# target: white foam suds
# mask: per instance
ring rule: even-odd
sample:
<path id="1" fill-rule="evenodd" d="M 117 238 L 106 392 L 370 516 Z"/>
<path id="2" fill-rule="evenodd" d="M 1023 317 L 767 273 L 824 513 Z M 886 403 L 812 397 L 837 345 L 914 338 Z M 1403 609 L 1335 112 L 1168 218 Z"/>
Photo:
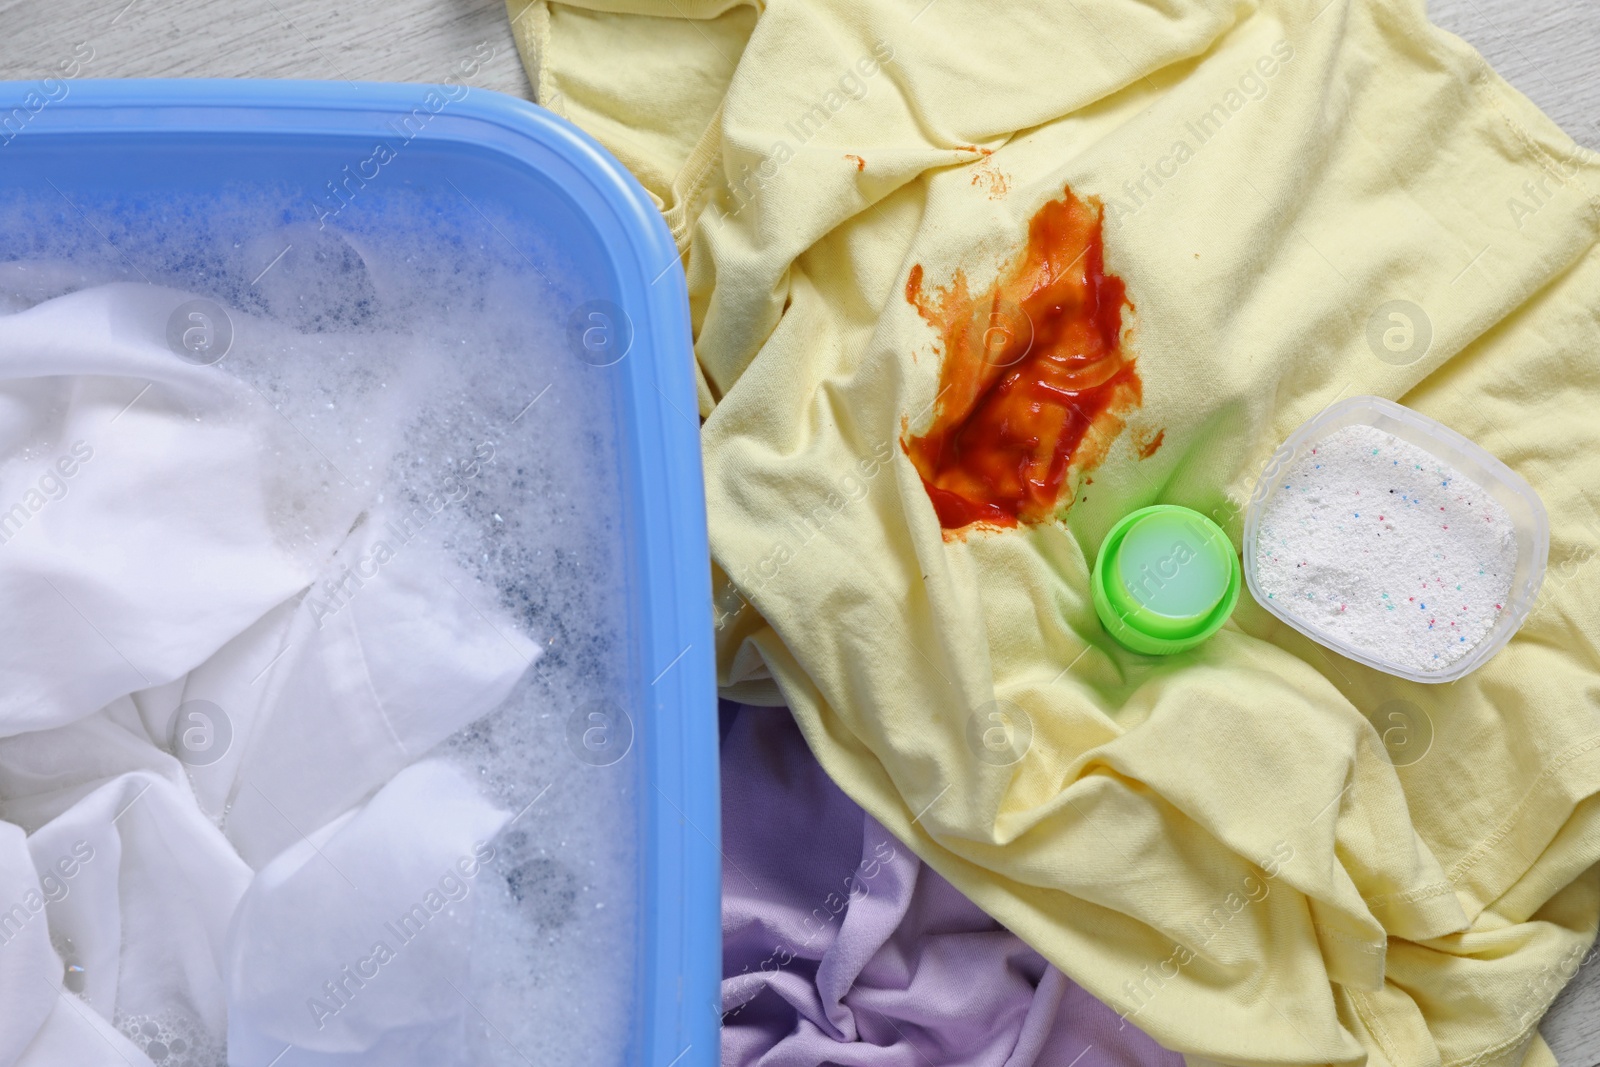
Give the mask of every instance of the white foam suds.
<path id="1" fill-rule="evenodd" d="M 566 317 L 594 293 L 562 271 L 558 250 L 543 249 L 510 218 L 491 222 L 447 191 L 436 199 L 397 188 L 369 194 L 343 230 L 309 223 L 285 190 L 243 187 L 209 199 L 74 200 L 71 211 L 47 188 L 39 198 L 0 204 L 0 316 L 96 285 L 117 282 L 182 290 L 226 308 L 235 339 L 215 370 L 238 381 L 245 404 L 276 409 L 268 494 L 275 535 L 289 554 L 331 577 L 336 537 L 329 538 L 330 517 L 372 518 L 422 508 L 428 515 L 395 556 L 449 562 L 470 578 L 457 592 L 481 611 L 486 626 L 510 626 L 543 651 L 501 706 L 448 739 L 432 752 L 465 771 L 492 803 L 516 816 L 495 842 L 491 874 L 473 883 L 473 941 L 462 1065 L 619 1064 L 625 1056 L 635 975 L 637 751 L 600 767 L 574 753 L 568 734 L 575 710 L 599 699 L 624 705 L 631 672 L 621 545 L 620 473 L 613 443 L 614 374 L 569 352 Z M 163 1067 L 220 1067 L 216 1036 L 191 1027 L 178 1004 L 174 1019 L 153 1011 L 114 1020 L 133 1043 Z M 28 442 L 0 442 L 31 463 Z"/>

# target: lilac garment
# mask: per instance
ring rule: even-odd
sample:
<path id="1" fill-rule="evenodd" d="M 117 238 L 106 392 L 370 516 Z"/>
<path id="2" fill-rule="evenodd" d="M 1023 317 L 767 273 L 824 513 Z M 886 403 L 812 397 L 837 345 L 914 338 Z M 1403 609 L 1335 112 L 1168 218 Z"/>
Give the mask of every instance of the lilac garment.
<path id="1" fill-rule="evenodd" d="M 842 793 L 818 766 L 787 710 L 724 704 L 722 753 L 724 981 L 722 985 L 723 1067 L 1183 1067 L 1183 1059 L 1122 1020 L 971 903 Z"/>

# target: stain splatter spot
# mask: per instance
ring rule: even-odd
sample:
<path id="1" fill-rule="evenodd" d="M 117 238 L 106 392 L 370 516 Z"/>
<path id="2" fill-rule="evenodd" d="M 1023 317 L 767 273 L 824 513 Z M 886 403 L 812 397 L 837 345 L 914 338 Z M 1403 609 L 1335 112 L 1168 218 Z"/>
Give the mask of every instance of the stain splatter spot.
<path id="1" fill-rule="evenodd" d="M 1164 443 L 1165 430 L 1161 427 L 1152 434 L 1147 430 L 1134 433 L 1133 440 L 1135 449 L 1140 460 L 1145 460 L 1154 456 Z"/>
<path id="2" fill-rule="evenodd" d="M 1009 180 L 1005 174 L 986 162 L 974 170 L 971 182 L 973 186 L 982 188 L 991 201 L 1002 199 L 1009 190 Z"/>

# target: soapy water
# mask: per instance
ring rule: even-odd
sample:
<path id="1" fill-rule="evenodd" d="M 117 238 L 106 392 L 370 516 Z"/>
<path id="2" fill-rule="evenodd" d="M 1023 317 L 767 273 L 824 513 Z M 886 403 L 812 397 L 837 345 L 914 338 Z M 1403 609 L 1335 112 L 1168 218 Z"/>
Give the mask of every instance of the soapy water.
<path id="1" fill-rule="evenodd" d="M 277 413 L 271 445 L 275 535 L 292 555 L 324 564 L 324 579 L 307 594 L 311 612 L 338 613 L 406 555 L 447 560 L 473 579 L 459 591 L 492 626 L 512 626 L 542 651 L 501 706 L 452 736 L 433 752 L 466 772 L 488 800 L 515 816 L 490 844 L 494 855 L 472 884 L 472 930 L 463 1065 L 620 1063 L 624 1055 L 631 1007 L 636 899 L 636 754 L 624 695 L 631 674 L 620 536 L 620 475 L 611 435 L 614 399 L 604 361 L 571 349 L 570 317 L 596 295 L 562 268 L 561 255 L 506 218 L 487 219 L 478 206 L 406 192 L 371 192 L 344 228 L 309 223 L 291 191 L 262 187 L 211 197 L 103 199 L 52 192 L 0 203 L 0 315 L 112 281 L 192 293 L 168 325 L 175 356 L 229 375 Z M 175 1005 L 173 1011 L 112 1020 L 153 1062 L 171 1067 L 213 1067 L 226 1061 L 221 1044 Z M 328 565 L 327 517 L 352 510 L 360 516 L 416 514 L 391 562 L 368 565 L 353 583 Z M 211 759 L 183 752 L 187 737 L 215 744 L 218 707 L 184 719 L 205 725 L 173 736 L 173 751 L 192 767 Z"/>

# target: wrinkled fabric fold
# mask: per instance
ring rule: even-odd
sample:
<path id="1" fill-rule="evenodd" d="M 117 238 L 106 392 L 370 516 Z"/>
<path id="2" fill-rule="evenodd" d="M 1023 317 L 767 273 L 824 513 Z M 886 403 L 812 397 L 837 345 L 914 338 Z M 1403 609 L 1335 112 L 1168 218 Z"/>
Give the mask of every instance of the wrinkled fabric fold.
<path id="1" fill-rule="evenodd" d="M 817 1067 L 822 1064 L 882 1067 L 931 1063 L 981 1067 L 1181 1067 L 1182 1062 L 1064 976 L 965 898 L 839 791 L 816 763 L 787 710 L 725 704 L 722 754 L 724 881 L 723 1063 L 729 1067 Z"/>
<path id="2" fill-rule="evenodd" d="M 302 1062 L 330 1067 L 405 1067 L 460 1062 L 467 1020 L 475 1011 L 460 989 L 466 985 L 474 881 L 495 852 L 489 843 L 512 814 L 487 803 L 460 771 L 436 761 L 422 761 L 400 772 L 359 809 L 332 822 L 276 858 L 260 872 L 238 910 L 228 945 L 225 979 L 230 1008 L 227 1022 L 229 1062 L 237 1067 L 267 1067 L 292 1046 Z"/>
<path id="3" fill-rule="evenodd" d="M 0 452 L 18 459 L 26 447 L 33 459 L 0 467 L 0 597 L 28 608 L 0 613 L 0 667 L 8 682 L 0 703 L 0 734 L 47 728 L 90 714 L 120 695 L 174 680 L 212 654 L 223 642 L 310 581 L 307 561 L 284 550 L 285 532 L 266 495 L 263 457 L 271 443 L 247 386 L 213 368 L 194 365 L 176 357 L 166 341 L 167 320 L 185 297 L 156 287 L 120 283 L 59 297 L 0 319 Z M 149 521 L 153 499 L 165 503 L 159 522 Z"/>

